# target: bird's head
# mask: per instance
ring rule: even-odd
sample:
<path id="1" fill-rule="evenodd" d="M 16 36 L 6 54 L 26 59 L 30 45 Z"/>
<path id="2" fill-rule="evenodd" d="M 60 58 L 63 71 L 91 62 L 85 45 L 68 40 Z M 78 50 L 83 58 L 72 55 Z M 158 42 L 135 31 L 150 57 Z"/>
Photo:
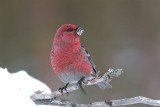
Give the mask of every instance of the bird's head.
<path id="1" fill-rule="evenodd" d="M 70 43 L 79 42 L 80 40 L 80 34 L 81 36 L 84 31 L 83 28 L 77 26 L 72 24 L 65 24 L 61 26 L 57 31 L 55 35 L 55 38 L 61 40 L 63 42 Z"/>

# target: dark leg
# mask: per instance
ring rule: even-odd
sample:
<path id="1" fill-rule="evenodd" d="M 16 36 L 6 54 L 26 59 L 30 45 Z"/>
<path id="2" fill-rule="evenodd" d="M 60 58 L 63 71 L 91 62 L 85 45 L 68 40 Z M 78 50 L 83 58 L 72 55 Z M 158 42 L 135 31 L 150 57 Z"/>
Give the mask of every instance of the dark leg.
<path id="1" fill-rule="evenodd" d="M 83 87 L 82 88 L 82 83 L 83 83 L 85 79 L 84 75 L 77 83 L 77 84 L 85 95 L 86 95 L 86 93 Z"/>
<path id="2" fill-rule="evenodd" d="M 62 96 L 63 94 L 64 89 L 67 93 L 68 96 L 69 92 L 67 92 L 67 88 L 69 84 L 68 82 L 64 87 L 57 89 L 61 92 Z"/>
<path id="3" fill-rule="evenodd" d="M 96 78 L 96 74 L 91 74 L 91 76 L 94 77 L 90 80 L 94 80 Z"/>

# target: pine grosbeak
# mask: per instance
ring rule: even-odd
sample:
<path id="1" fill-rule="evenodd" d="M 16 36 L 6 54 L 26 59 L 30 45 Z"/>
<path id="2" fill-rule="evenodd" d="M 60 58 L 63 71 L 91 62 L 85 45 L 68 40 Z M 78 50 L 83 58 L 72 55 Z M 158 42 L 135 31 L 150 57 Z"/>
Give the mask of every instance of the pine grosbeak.
<path id="1" fill-rule="evenodd" d="M 94 79 L 97 72 L 94 64 L 89 54 L 85 48 L 81 45 L 80 41 L 80 37 L 81 35 L 84 31 L 82 28 L 72 24 L 64 24 L 59 28 L 55 34 L 53 42 L 53 44 L 50 56 L 51 58 L 51 64 L 54 71 L 56 75 L 60 78 L 62 82 L 67 83 L 66 87 L 68 84 L 79 83 L 80 81 L 81 80 L 87 80 Z M 110 84 L 106 82 L 101 82 L 103 83 L 99 83 L 98 86 L 103 89 L 108 88 L 112 87 L 111 86 Z"/>

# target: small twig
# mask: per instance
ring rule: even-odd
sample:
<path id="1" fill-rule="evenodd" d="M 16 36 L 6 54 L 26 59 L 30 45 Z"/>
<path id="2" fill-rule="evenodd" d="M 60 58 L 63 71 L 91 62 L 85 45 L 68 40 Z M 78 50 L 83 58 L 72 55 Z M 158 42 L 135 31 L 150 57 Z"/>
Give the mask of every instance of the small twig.
<path id="1" fill-rule="evenodd" d="M 108 72 L 107 72 L 101 77 L 97 77 L 97 78 L 84 83 L 85 84 L 82 84 L 83 87 L 91 85 L 97 84 L 104 81 L 109 83 L 110 82 L 112 78 L 117 77 L 122 74 L 123 70 L 122 69 L 118 69 L 114 70 L 115 69 L 109 69 Z M 35 101 L 36 100 L 47 99 L 51 99 L 58 96 L 62 95 L 60 91 L 58 90 L 56 91 L 55 91 L 51 94 L 36 94 L 36 93 L 30 97 Z M 69 87 L 67 87 L 67 92 L 70 92 L 78 89 L 80 88 L 76 85 L 78 84 L 75 84 Z M 67 93 L 65 91 L 64 90 L 63 94 Z"/>

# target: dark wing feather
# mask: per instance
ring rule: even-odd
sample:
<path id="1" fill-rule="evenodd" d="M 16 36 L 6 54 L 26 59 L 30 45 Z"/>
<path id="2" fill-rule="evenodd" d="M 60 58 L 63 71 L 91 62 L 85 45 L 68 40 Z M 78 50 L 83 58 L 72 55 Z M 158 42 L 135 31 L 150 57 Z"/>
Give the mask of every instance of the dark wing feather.
<path id="1" fill-rule="evenodd" d="M 82 52 L 83 50 L 84 54 L 86 54 L 88 61 L 91 63 L 93 71 L 91 75 L 94 77 L 96 77 L 97 73 L 97 71 L 94 63 L 93 62 L 93 61 L 89 53 L 85 48 L 84 46 L 80 46 L 82 47 Z M 104 89 L 113 87 L 108 83 L 109 82 L 103 81 L 97 84 L 99 88 Z"/>
<path id="2" fill-rule="evenodd" d="M 93 74 L 94 76 L 97 72 L 95 65 L 89 53 L 85 48 L 85 47 L 81 45 L 81 46 L 83 50 L 83 51 L 87 57 L 89 62 L 91 63 L 94 74 L 93 72 Z"/>

